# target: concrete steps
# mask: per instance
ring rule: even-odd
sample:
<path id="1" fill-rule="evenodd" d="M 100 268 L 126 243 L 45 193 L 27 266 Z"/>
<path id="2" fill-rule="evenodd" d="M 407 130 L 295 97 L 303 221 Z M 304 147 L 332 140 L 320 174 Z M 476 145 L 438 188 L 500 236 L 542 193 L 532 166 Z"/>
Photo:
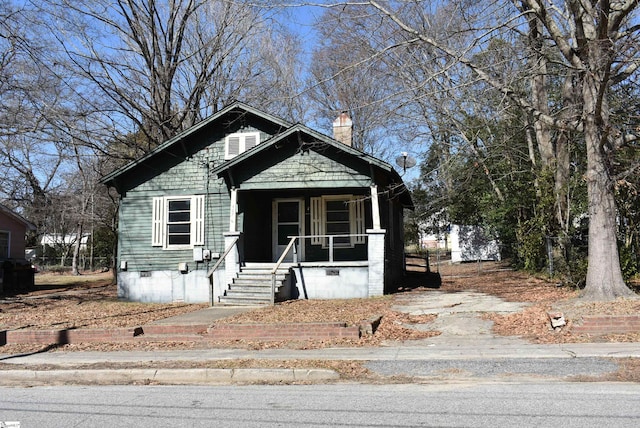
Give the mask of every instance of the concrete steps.
<path id="1" fill-rule="evenodd" d="M 247 263 L 233 280 L 231 284 L 228 285 L 224 295 L 220 299 L 220 304 L 224 305 L 243 306 L 257 306 L 268 305 L 271 303 L 272 283 L 272 276 L 271 272 L 274 266 L 274 263 Z M 289 274 L 289 265 L 281 265 L 276 274 L 275 294 L 279 290 L 287 279 Z"/>

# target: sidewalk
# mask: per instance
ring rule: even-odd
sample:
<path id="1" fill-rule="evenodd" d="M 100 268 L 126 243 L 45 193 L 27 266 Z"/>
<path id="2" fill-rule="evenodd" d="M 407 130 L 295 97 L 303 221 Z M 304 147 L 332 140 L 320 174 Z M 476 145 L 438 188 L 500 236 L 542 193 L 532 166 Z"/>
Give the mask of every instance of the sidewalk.
<path id="1" fill-rule="evenodd" d="M 76 352 L 50 352 L 19 356 L 0 355 L 0 363 L 15 364 L 37 367 L 44 364 L 61 367 L 55 370 L 2 370 L 0 377 L 0 385 L 42 385 L 66 383 L 95 384 L 121 384 L 144 383 L 175 384 L 280 383 L 303 382 L 333 382 L 340 379 L 339 374 L 332 370 L 317 368 L 259 369 L 202 369 L 198 368 L 122 369 L 80 369 L 76 367 L 91 364 L 163 363 L 167 362 L 182 363 L 244 359 L 287 360 L 412 361 L 416 362 L 469 361 L 487 360 L 500 361 L 512 359 L 519 360 L 539 359 L 544 360 L 600 358 L 640 358 L 640 343 L 590 343 L 551 345 L 538 345 L 506 342 L 499 340 L 491 343 L 485 340 L 462 340 L 451 344 L 423 343 L 409 343 L 369 348 L 331 348 L 307 350 L 274 349 L 258 350 L 232 349 L 209 349 L 168 351 Z"/>

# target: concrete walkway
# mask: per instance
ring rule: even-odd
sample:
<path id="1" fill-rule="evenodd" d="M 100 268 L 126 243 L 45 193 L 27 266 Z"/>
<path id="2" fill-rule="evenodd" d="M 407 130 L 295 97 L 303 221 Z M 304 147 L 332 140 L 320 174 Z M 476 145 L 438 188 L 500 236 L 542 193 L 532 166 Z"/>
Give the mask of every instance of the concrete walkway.
<path id="1" fill-rule="evenodd" d="M 439 291 L 430 291 L 420 295 L 413 294 L 398 300 L 394 309 L 411 314 L 437 314 L 438 318 L 432 323 L 411 326 L 418 329 L 439 330 L 442 335 L 426 339 L 402 342 L 389 342 L 377 347 L 312 349 L 308 350 L 280 349 L 249 350 L 245 349 L 207 349 L 151 351 L 93 352 L 47 352 L 22 355 L 0 355 L 0 363 L 33 366 L 48 364 L 72 370 L 4 370 L 0 376 L 0 384 L 32 385 L 69 382 L 76 383 L 123 383 L 146 382 L 179 384 L 186 383 L 287 382 L 309 381 L 313 382 L 336 381 L 339 377 L 335 371 L 313 368 L 301 369 L 140 369 L 98 370 L 78 370 L 72 368 L 88 364 L 176 362 L 198 362 L 245 359 L 296 360 L 411 361 L 437 362 L 448 361 L 512 360 L 640 357 L 640 343 L 531 344 L 517 337 L 497 337 L 491 331 L 491 322 L 480 318 L 483 312 L 509 313 L 523 310 L 526 304 L 505 302 L 496 297 L 474 292 L 447 293 Z M 227 311 L 225 316 L 248 308 L 211 308 L 157 322 L 173 325 L 180 323 L 205 323 L 223 315 L 220 309 Z"/>
<path id="2" fill-rule="evenodd" d="M 255 307 L 249 306 L 235 306 L 231 307 L 223 306 L 214 306 L 208 308 L 158 320 L 151 323 L 153 325 L 194 325 L 213 324 L 213 322 L 219 319 L 226 318 L 237 314 L 246 312 L 255 309 Z"/>

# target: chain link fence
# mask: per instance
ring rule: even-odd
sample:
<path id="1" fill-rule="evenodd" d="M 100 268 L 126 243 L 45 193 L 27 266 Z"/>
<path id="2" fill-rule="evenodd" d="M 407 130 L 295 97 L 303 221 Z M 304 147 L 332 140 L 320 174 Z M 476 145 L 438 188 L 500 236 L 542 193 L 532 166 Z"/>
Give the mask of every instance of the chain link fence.
<path id="1" fill-rule="evenodd" d="M 61 272 L 70 271 L 72 267 L 72 258 L 70 257 L 65 258 L 57 257 L 45 257 L 39 256 L 31 259 L 31 262 L 34 266 L 37 272 Z M 94 257 L 80 256 L 78 263 L 78 269 L 81 271 L 109 271 L 111 264 L 111 258 L 103 257 Z"/>

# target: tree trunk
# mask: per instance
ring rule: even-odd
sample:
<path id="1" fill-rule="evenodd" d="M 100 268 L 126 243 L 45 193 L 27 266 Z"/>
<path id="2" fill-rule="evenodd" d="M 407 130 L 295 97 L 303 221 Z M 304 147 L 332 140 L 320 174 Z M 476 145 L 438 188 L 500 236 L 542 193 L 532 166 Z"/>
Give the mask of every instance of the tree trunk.
<path id="1" fill-rule="evenodd" d="M 586 72 L 583 84 L 584 120 L 584 131 L 587 154 L 587 171 L 586 175 L 589 210 L 589 235 L 588 266 L 585 288 L 581 297 L 591 300 L 612 300 L 618 297 L 635 295 L 624 282 L 620 265 L 617 243 L 617 229 L 616 225 L 617 213 L 612 183 L 607 166 L 604 149 L 606 136 L 599 125 L 598 118 L 602 117 L 599 113 L 599 109 L 607 108 L 597 105 L 599 89 L 597 80 L 593 78 L 592 73 Z"/>
<path id="2" fill-rule="evenodd" d="M 571 220 L 569 186 L 571 157 L 570 152 L 571 132 L 567 129 L 561 129 L 558 133 L 555 144 L 556 160 L 554 187 L 556 210 L 556 218 L 560 229 L 564 237 L 568 235 L 570 228 L 570 218 Z M 562 89 L 562 101 L 563 109 L 560 113 L 560 117 L 567 122 L 574 120 L 575 108 L 575 94 L 576 88 L 574 87 L 572 75 L 565 78 Z"/>
<path id="3" fill-rule="evenodd" d="M 82 232 L 83 230 L 81 222 L 77 225 L 76 240 L 74 247 L 74 251 L 72 259 L 72 275 L 80 275 L 79 266 L 78 268 L 82 237 Z"/>

